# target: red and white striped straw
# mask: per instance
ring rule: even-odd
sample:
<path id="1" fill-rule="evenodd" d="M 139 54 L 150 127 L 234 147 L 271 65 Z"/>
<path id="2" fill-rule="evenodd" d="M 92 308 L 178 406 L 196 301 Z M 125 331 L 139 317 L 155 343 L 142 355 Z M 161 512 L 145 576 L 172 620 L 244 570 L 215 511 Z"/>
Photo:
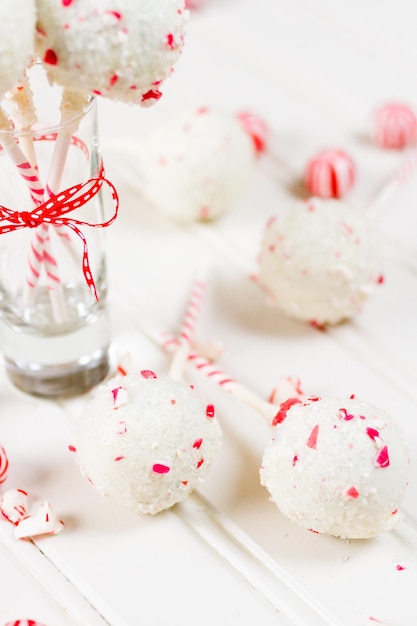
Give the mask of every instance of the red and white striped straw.
<path id="1" fill-rule="evenodd" d="M 24 297 L 28 303 L 28 288 L 33 289 L 36 285 L 40 275 L 42 261 L 45 262 L 52 309 L 55 321 L 61 323 L 66 320 L 65 306 L 58 271 L 58 264 L 48 243 L 47 226 L 43 225 L 41 236 L 33 238 L 29 251 L 28 272 L 24 289 Z M 4 147 L 19 173 L 25 182 L 34 206 L 38 206 L 44 201 L 44 190 L 39 178 L 37 169 L 30 164 L 18 144 L 10 136 L 9 140 L 4 141 Z M 10 122 L 3 110 L 0 108 L 0 128 L 11 130 Z M 45 244 L 48 248 L 45 255 Z"/>
<path id="2" fill-rule="evenodd" d="M 191 347 L 191 343 L 194 335 L 196 326 L 206 291 L 207 285 L 205 279 L 199 276 L 195 279 L 187 305 L 182 325 L 176 342 L 174 355 L 169 372 L 170 376 L 176 380 L 180 379 Z"/>
<path id="3" fill-rule="evenodd" d="M 217 385 L 237 398 L 246 405 L 251 407 L 262 416 L 263 416 L 269 425 L 273 423 L 277 415 L 279 409 L 276 405 L 264 400 L 231 377 L 214 363 L 203 356 L 191 350 L 187 356 L 187 360 L 197 370 L 203 373 L 209 379 Z M 164 348 L 171 352 L 176 349 L 177 341 L 174 337 L 168 334 L 164 334 L 161 338 L 161 342 Z"/>

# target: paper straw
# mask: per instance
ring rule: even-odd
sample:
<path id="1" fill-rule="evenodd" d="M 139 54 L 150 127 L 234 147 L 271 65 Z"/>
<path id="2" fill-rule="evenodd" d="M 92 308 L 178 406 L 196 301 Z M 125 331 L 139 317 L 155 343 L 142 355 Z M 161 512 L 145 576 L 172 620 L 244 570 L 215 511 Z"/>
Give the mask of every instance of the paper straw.
<path id="1" fill-rule="evenodd" d="M 33 245 L 30 249 L 29 275 L 25 284 L 29 286 L 32 280 L 35 284 L 40 271 L 40 262 L 45 261 L 47 269 L 48 281 L 48 285 L 54 319 L 58 323 L 62 323 L 66 319 L 64 299 L 57 269 L 58 265 L 49 246 L 47 255 L 44 255 L 39 240 L 35 240 Z M 37 170 L 34 169 L 26 158 L 19 145 L 15 143 L 14 139 L 11 137 L 5 140 L 3 146 L 25 182 L 29 191 L 32 202 L 35 207 L 40 205 L 43 201 L 44 197 L 44 191 L 39 179 Z M 12 130 L 9 120 L 4 111 L 0 107 L 0 128 L 7 130 Z"/>
<path id="2" fill-rule="evenodd" d="M 246 405 L 252 408 L 257 412 L 271 425 L 278 413 L 278 406 L 264 400 L 231 377 L 215 364 L 206 358 L 193 351 L 189 351 L 187 361 L 197 370 L 201 372 L 214 383 L 237 398 Z M 159 343 L 170 352 L 176 349 L 176 339 L 169 334 L 165 334 L 160 337 Z"/>
<path id="3" fill-rule="evenodd" d="M 202 277 L 198 277 L 194 282 L 188 302 L 180 332 L 176 341 L 174 356 L 171 365 L 169 375 L 176 380 L 180 380 L 190 351 L 192 338 L 195 332 L 196 325 L 206 290 L 206 282 Z"/>

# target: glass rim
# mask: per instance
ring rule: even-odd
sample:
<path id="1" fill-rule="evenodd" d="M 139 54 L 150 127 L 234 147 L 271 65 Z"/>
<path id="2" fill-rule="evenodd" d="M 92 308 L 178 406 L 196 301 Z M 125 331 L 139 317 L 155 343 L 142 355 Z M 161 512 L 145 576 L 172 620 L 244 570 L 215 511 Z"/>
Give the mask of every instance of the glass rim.
<path id="1" fill-rule="evenodd" d="M 82 118 L 95 106 L 97 99 L 95 95 L 90 95 L 87 103 L 82 106 L 80 110 L 63 122 L 59 121 L 55 123 L 47 124 L 43 123 L 35 124 L 30 128 L 20 129 L 6 129 L 0 128 L 0 137 L 10 137 L 20 138 L 28 136 L 34 137 L 47 134 L 60 132 L 59 131 L 66 128 L 72 124 L 78 119 Z M 2 143 L 0 139 L 0 144 Z"/>

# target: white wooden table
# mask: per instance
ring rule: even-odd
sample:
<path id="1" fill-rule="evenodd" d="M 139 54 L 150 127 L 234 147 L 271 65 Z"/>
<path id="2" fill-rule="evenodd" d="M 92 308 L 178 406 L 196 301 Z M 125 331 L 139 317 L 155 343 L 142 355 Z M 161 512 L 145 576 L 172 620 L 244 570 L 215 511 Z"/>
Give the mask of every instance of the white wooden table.
<path id="1" fill-rule="evenodd" d="M 49 501 L 66 526 L 61 534 L 28 542 L 15 540 L 10 523 L 0 520 L 0 626 L 17 618 L 37 619 L 48 626 L 138 626 L 287 625 L 318 626 L 411 626 L 417 623 L 417 484 L 415 470 L 417 443 L 415 404 L 417 400 L 417 176 L 401 189 L 383 216 L 386 259 L 385 282 L 353 321 L 323 332 L 289 319 L 267 305 L 261 292 L 249 277 L 255 266 L 259 242 L 266 219 L 292 204 L 307 159 L 323 146 L 342 147 L 355 158 L 359 178 L 348 199 L 357 206 L 365 206 L 398 168 L 406 154 L 379 148 L 372 141 L 372 111 L 388 98 L 417 104 L 416 6 L 414 0 L 352 0 L 348 3 L 325 0 L 211 0 L 192 13 L 185 50 L 159 104 L 148 110 L 99 101 L 102 148 L 108 177 L 117 185 L 121 201 L 121 215 L 107 233 L 114 356 L 130 353 L 136 367 L 166 371 L 170 359 L 150 338 L 146 329 L 177 331 L 197 266 L 210 272 L 209 292 L 198 328 L 201 338 L 219 338 L 225 346 L 219 365 L 265 399 L 280 377 L 298 374 L 309 394 L 356 395 L 387 409 L 403 429 L 411 451 L 412 475 L 404 503 L 405 519 L 392 532 L 371 540 L 345 541 L 304 531 L 284 518 L 258 482 L 258 467 L 269 434 L 259 415 L 190 370 L 185 373 L 216 406 L 223 429 L 223 446 L 209 477 L 187 502 L 156 516 L 141 516 L 115 508 L 82 478 L 69 450 L 71 419 L 81 410 L 85 398 L 56 403 L 28 397 L 14 390 L 2 374 L 0 381 L 0 441 L 9 452 L 11 471 L 3 489 L 19 487 Z M 266 119 L 272 132 L 269 150 L 261 159 L 246 194 L 225 217 L 209 225 L 178 226 L 143 202 L 136 153 L 150 131 L 188 105 L 251 110 Z"/>

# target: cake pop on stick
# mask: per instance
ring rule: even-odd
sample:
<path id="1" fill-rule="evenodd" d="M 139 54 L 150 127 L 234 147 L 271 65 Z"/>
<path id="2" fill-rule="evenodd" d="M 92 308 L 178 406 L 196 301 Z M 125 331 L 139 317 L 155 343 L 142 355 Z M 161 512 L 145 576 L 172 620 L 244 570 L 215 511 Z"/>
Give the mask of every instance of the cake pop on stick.
<path id="1" fill-rule="evenodd" d="M 216 456 L 221 443 L 221 430 L 215 414 L 214 406 L 204 402 L 193 388 L 167 375 L 156 375 L 152 370 L 143 370 L 122 376 L 117 376 L 96 389 L 94 396 L 87 402 L 75 426 L 75 443 L 71 448 L 75 453 L 82 474 L 88 477 L 102 495 L 110 497 L 118 505 L 143 513 L 156 514 L 185 499 L 188 495 L 207 474 Z M 182 329 L 187 328 L 180 341 L 180 350 L 191 341 L 192 330 L 188 322 L 184 322 Z M 186 313 L 186 319 L 195 321 L 196 303 L 192 297 Z M 193 293 L 201 294 L 200 287 L 194 286 Z M 179 376 L 179 368 L 175 363 L 174 374 Z M 190 317 L 190 305 L 193 312 Z"/>
<path id="2" fill-rule="evenodd" d="M 267 223 L 262 237 L 258 259 L 258 269 L 257 282 L 267 295 L 267 302 L 291 317 L 321 326 L 330 324 L 335 325 L 356 315 L 382 279 L 382 256 L 378 234 L 366 216 L 343 202 L 333 199 L 311 198 L 304 202 L 298 202 L 285 215 L 272 218 Z"/>
<path id="3" fill-rule="evenodd" d="M 143 0 L 136 4 L 123 0 L 109 0 L 99 8 L 95 0 L 79 0 L 75 2 L 54 3 L 49 0 L 37 0 L 36 51 L 43 64 L 50 82 L 62 86 L 61 123 L 66 125 L 58 132 L 46 186 L 47 193 L 51 196 L 59 193 L 71 138 L 76 129 L 76 125 L 69 125 L 67 120 L 75 119 L 92 97 L 99 95 L 127 103 L 136 103 L 147 106 L 157 101 L 161 94 L 159 87 L 162 81 L 168 76 L 182 49 L 184 29 L 187 16 L 182 0 Z M 58 233 L 68 237 L 68 233 L 62 233 L 58 226 Z"/>
<path id="4" fill-rule="evenodd" d="M 264 450 L 260 471 L 261 484 L 266 487 L 273 501 L 284 515 L 297 524 L 310 530 L 343 538 L 369 538 L 389 530 L 402 518 L 399 509 L 407 485 L 409 470 L 409 453 L 402 434 L 386 411 L 374 405 L 354 398 L 303 396 L 299 383 L 288 378 L 275 397 L 283 400 L 278 407 L 259 398 L 202 356 L 192 353 L 188 356 L 190 363 L 211 380 L 262 415 L 272 427 L 270 440 Z M 170 348 L 173 343 L 166 340 L 165 345 Z M 284 390 L 289 391 L 290 396 L 285 399 Z"/>
<path id="5" fill-rule="evenodd" d="M 267 131 L 265 123 L 259 117 L 247 112 L 232 113 L 206 106 L 179 115 L 159 128 L 149 136 L 140 154 L 140 171 L 145 195 L 156 208 L 172 218 L 184 222 L 214 220 L 232 208 L 247 188 L 258 155 L 265 150 Z"/>
<path id="6" fill-rule="evenodd" d="M 358 314 L 378 284 L 383 283 L 383 248 L 379 225 L 381 214 L 400 188 L 415 174 L 417 167 L 417 150 L 413 149 L 407 156 L 398 169 L 382 186 L 366 208 L 359 210 L 340 200 L 313 197 L 303 202 L 296 203 L 285 215 L 273 217 L 267 222 L 260 245 L 258 260 L 258 284 L 266 293 L 268 302 L 293 318 L 321 326 L 338 324 Z"/>

